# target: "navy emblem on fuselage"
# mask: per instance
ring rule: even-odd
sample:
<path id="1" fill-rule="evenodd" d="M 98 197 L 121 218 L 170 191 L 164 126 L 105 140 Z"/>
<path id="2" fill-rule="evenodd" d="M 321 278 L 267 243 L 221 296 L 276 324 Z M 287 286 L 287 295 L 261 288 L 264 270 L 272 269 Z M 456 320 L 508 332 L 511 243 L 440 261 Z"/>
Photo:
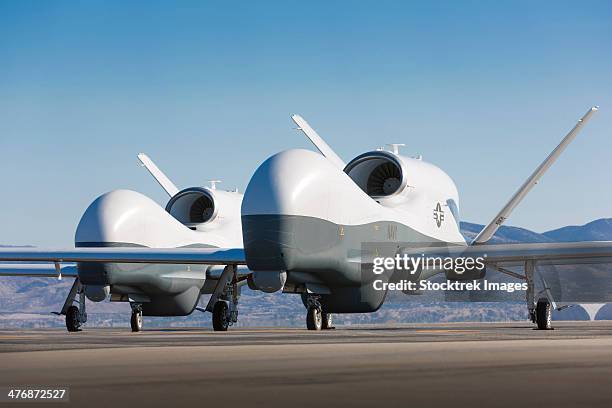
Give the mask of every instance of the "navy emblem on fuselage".
<path id="1" fill-rule="evenodd" d="M 444 211 L 442 208 L 441 204 L 438 202 L 436 206 L 433 211 L 433 217 L 436 222 L 438 228 L 440 228 L 445 217 Z"/>

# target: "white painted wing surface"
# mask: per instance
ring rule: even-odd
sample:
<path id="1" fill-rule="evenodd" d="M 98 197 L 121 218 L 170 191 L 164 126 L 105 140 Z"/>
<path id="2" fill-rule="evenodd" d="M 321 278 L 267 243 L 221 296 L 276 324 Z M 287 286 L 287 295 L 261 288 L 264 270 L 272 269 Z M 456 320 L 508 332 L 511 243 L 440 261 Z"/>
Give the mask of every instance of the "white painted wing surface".
<path id="1" fill-rule="evenodd" d="M 0 264 L 0 276 L 12 276 L 35 277 L 57 277 L 61 276 L 66 277 L 75 277 L 78 275 L 76 265 L 64 265 L 59 268 L 59 272 L 53 264 Z"/>
<path id="2" fill-rule="evenodd" d="M 27 249 L 0 249 L 0 262 L 55 262 L 59 263 L 72 262 L 144 263 L 151 264 L 193 264 L 216 265 L 246 265 L 243 248 L 170 248 L 166 249 L 144 248 L 80 248 L 61 250 Z"/>
<path id="3" fill-rule="evenodd" d="M 585 241 L 581 242 L 547 243 L 488 244 L 472 246 L 459 245 L 439 247 L 402 247 L 399 252 L 410 256 L 445 257 L 456 258 L 460 257 L 485 258 L 485 263 L 503 265 L 514 264 L 518 265 L 528 261 L 536 261 L 540 263 L 561 263 L 565 260 L 579 260 L 583 263 L 596 262 L 605 262 L 608 258 L 612 258 L 612 241 Z"/>

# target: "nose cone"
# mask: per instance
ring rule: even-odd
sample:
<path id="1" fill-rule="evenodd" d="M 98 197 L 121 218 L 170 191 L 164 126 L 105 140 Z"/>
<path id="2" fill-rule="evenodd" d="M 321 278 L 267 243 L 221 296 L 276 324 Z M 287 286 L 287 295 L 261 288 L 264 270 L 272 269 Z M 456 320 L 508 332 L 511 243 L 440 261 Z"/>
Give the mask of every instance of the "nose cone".
<path id="1" fill-rule="evenodd" d="M 139 193 L 128 190 L 116 190 L 102 195 L 92 202 L 81 218 L 75 234 L 75 245 L 80 247 L 89 246 L 132 246 L 161 247 L 168 246 L 166 242 L 160 242 L 174 237 L 180 229 L 182 225 L 168 214 L 159 205 L 149 198 Z"/>
<path id="2" fill-rule="evenodd" d="M 306 252 L 311 252 L 333 244 L 337 235 L 336 227 L 328 221 L 330 206 L 330 189 L 339 183 L 346 183 L 347 176 L 320 154 L 307 150 L 296 150 L 280 152 L 266 160 L 253 175 L 245 192 L 242 207 L 242 222 L 244 246 L 248 266 L 253 270 L 289 270 L 294 268 L 298 259 Z M 332 232 L 329 243 L 326 237 L 331 227 Z M 328 224 L 329 228 L 321 228 L 321 224 Z"/>
<path id="3" fill-rule="evenodd" d="M 319 154 L 308 150 L 294 149 L 281 152 L 267 159 L 256 171 L 250 181 L 245 193 L 242 206 L 242 216 L 271 214 L 315 216 L 325 218 L 327 206 L 321 203 L 321 199 L 328 200 L 330 180 L 334 175 L 345 175 L 332 165 L 326 158 Z"/>

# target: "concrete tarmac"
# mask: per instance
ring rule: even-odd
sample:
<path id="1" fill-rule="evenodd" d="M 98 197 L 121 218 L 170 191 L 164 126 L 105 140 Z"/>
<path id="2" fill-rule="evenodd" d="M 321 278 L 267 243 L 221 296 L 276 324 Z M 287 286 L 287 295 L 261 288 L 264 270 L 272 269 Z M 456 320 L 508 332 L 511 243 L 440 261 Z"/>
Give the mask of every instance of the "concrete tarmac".
<path id="1" fill-rule="evenodd" d="M 286 407 L 319 406 L 380 407 L 406 406 L 433 407 L 494 406 L 515 407 L 535 404 L 539 407 L 612 407 L 612 322 L 557 323 L 554 331 L 536 331 L 529 323 L 416 325 L 343 327 L 331 331 L 311 332 L 301 329 L 234 329 L 222 334 L 200 329 L 152 329 L 133 334 L 127 329 L 87 329 L 79 333 L 68 333 L 61 330 L 0 330 L 0 386 L 32 386 L 69 385 L 71 405 L 93 407 L 130 406 L 245 406 Z"/>

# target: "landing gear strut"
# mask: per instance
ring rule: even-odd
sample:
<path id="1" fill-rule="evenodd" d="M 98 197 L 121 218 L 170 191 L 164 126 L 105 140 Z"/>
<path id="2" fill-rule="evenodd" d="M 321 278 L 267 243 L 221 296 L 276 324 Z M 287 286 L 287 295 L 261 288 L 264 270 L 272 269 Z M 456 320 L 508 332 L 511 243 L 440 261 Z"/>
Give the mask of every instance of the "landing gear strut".
<path id="1" fill-rule="evenodd" d="M 68 332 L 77 332 L 82 330 L 81 327 L 87 320 L 84 286 L 80 282 L 78 278 L 76 278 L 68 295 L 61 312 L 54 314 L 64 314 L 66 326 Z M 74 305 L 74 303 L 78 294 L 78 306 Z"/>
<path id="2" fill-rule="evenodd" d="M 227 331 L 229 327 L 237 322 L 238 314 L 238 302 L 240 295 L 240 290 L 237 279 L 237 269 L 236 265 L 227 265 L 224 270 L 205 310 L 212 312 L 212 322 L 214 331 Z"/>
<path id="3" fill-rule="evenodd" d="M 131 303 L 132 311 L 130 322 L 132 332 L 138 332 L 142 331 L 143 325 L 143 317 L 142 308 L 140 304 L 137 304 L 133 303 L 132 305 Z"/>
<path id="4" fill-rule="evenodd" d="M 528 309 L 528 314 L 531 322 L 536 324 L 538 330 L 553 330 L 552 325 L 552 313 L 553 309 L 559 311 L 565 307 L 558 307 L 554 300 L 552 291 L 542 274 L 538 274 L 543 289 L 536 294 L 534 280 L 536 269 L 536 262 L 533 260 L 527 260 L 524 264 L 524 276 L 502 267 L 493 265 L 494 269 L 500 272 L 518 279 L 523 279 L 527 284 L 526 297 L 526 301 Z"/>

